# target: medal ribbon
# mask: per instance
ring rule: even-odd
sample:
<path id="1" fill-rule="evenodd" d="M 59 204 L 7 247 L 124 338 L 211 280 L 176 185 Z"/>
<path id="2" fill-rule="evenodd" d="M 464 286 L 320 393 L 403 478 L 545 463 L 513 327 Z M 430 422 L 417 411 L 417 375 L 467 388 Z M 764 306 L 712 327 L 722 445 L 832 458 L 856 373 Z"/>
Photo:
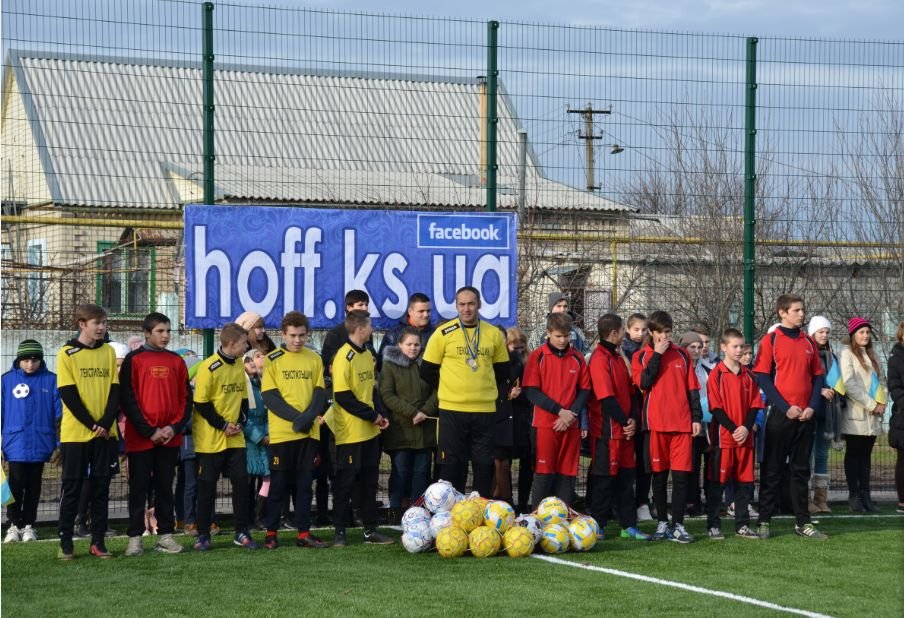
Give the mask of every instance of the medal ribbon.
<path id="1" fill-rule="evenodd" d="M 465 340 L 467 353 L 468 357 L 476 361 L 478 356 L 479 350 L 480 325 L 479 320 L 475 330 L 473 341 L 468 335 L 465 325 L 459 320 Z"/>

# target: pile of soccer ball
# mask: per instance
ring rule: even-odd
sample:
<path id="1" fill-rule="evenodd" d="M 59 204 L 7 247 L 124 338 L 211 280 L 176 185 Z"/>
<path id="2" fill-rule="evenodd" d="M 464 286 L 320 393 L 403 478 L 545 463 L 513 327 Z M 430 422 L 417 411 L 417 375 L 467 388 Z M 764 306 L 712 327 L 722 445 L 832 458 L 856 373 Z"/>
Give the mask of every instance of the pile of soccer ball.
<path id="1" fill-rule="evenodd" d="M 511 557 L 524 557 L 530 555 L 538 544 L 546 553 L 557 554 L 569 551 L 589 551 L 597 542 L 599 526 L 592 517 L 570 512 L 564 502 L 554 496 L 542 499 L 534 514 L 517 516 L 512 506 L 503 501 L 481 498 L 476 492 L 467 497 L 459 493 L 447 481 L 438 481 L 428 487 L 423 497 L 403 514 L 401 522 L 403 529 L 402 544 L 409 553 L 419 553 L 435 548 L 442 558 L 460 557 L 468 551 L 477 558 L 489 557 L 503 551 Z"/>

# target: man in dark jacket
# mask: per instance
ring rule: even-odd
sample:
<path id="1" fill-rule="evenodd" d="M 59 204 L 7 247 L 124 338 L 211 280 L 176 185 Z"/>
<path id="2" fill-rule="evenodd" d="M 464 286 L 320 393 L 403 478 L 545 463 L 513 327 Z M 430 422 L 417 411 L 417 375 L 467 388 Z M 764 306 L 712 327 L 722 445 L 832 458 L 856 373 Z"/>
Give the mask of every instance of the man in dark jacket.
<path id="1" fill-rule="evenodd" d="M 382 371 L 382 366 L 384 353 L 387 348 L 398 345 L 402 331 L 407 328 L 414 328 L 419 332 L 422 351 L 425 347 L 427 342 L 436 328 L 431 322 L 432 305 L 429 297 L 423 293 L 417 292 L 409 296 L 407 314 L 401 319 L 399 324 L 385 333 L 381 341 L 376 359 L 378 371 Z"/>

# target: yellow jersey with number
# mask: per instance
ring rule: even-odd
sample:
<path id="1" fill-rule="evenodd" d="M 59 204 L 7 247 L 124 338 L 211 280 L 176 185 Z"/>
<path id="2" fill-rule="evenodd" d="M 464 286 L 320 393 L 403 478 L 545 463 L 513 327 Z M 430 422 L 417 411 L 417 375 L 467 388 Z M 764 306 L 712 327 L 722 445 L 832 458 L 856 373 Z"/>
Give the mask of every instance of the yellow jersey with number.
<path id="1" fill-rule="evenodd" d="M 347 342 L 336 353 L 332 366 L 333 392 L 351 391 L 358 401 L 373 407 L 373 392 L 375 384 L 375 372 L 374 357 L 367 348 L 360 351 Z M 380 430 L 374 423 L 351 414 L 334 402 L 330 421 L 330 425 L 335 435 L 336 444 L 351 444 L 366 441 L 379 435 Z"/>
<path id="2" fill-rule="evenodd" d="M 110 345 L 103 344 L 93 349 L 74 342 L 69 342 L 57 353 L 57 387 L 75 386 L 83 403 L 94 420 L 100 420 L 105 411 L 112 384 L 119 384 L 115 352 Z M 60 442 L 87 442 L 94 438 L 93 432 L 78 420 L 64 403 L 61 424 Z M 110 437 L 118 437 L 117 425 L 114 421 L 109 432 Z"/>
<path id="3" fill-rule="evenodd" d="M 319 355 L 306 348 L 298 352 L 290 352 L 285 349 L 279 349 L 267 355 L 263 370 L 261 392 L 276 389 L 287 403 L 300 412 L 304 412 L 311 403 L 315 387 L 324 388 L 323 364 Z M 320 440 L 320 427 L 318 422 L 314 423 L 309 432 L 295 432 L 292 427 L 292 422 L 279 417 L 270 410 L 268 416 L 270 443 L 274 444 L 311 437 Z"/>
<path id="4" fill-rule="evenodd" d="M 457 319 L 437 328 L 427 343 L 423 357 L 424 361 L 440 366 L 440 375 L 438 393 L 439 407 L 445 410 L 480 413 L 495 413 L 498 392 L 493 363 L 509 362 L 509 358 L 505 340 L 500 330 L 492 324 L 480 320 L 475 327 L 463 327 Z M 476 346 L 476 371 L 468 364 Z"/>
<path id="5" fill-rule="evenodd" d="M 194 403 L 211 403 L 218 414 L 230 423 L 238 423 L 243 401 L 247 399 L 246 375 L 242 361 L 237 359 L 231 362 L 217 353 L 200 362 L 195 381 Z M 199 453 L 217 453 L 229 448 L 242 448 L 246 445 L 243 432 L 227 437 L 225 432 L 211 426 L 195 408 L 192 421 L 192 431 L 195 451 Z"/>

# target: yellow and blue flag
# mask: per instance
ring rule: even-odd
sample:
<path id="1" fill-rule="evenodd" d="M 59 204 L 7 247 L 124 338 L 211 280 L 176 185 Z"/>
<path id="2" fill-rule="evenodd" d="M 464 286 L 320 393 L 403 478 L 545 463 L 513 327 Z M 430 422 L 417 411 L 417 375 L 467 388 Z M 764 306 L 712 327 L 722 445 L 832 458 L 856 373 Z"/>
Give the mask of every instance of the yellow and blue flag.
<path id="1" fill-rule="evenodd" d="M 0 503 L 5 506 L 14 502 L 15 501 L 12 495 L 8 480 L 4 470 L 0 467 L 0 480 L 2 480 L 2 488 L 0 488 Z"/>
<path id="2" fill-rule="evenodd" d="M 826 384 L 827 388 L 831 388 L 842 396 L 846 394 L 846 389 L 844 385 L 842 376 L 837 362 L 833 362 L 826 375 Z"/>
<path id="3" fill-rule="evenodd" d="M 869 396 L 879 404 L 887 404 L 887 390 L 879 381 L 878 375 L 874 371 L 871 374 L 871 381 L 869 389 Z"/>

